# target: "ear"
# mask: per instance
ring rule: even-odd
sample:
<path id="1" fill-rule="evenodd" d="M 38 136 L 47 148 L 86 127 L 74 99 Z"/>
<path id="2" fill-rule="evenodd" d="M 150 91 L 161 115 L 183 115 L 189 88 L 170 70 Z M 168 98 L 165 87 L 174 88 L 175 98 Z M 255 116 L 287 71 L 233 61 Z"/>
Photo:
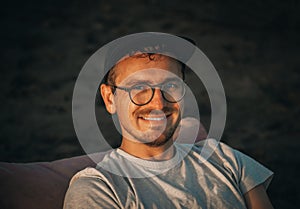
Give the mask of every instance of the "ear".
<path id="1" fill-rule="evenodd" d="M 100 88 L 100 92 L 105 104 L 107 111 L 111 114 L 113 114 L 117 111 L 116 110 L 114 99 L 114 94 L 113 94 L 111 86 L 105 84 L 101 84 Z"/>

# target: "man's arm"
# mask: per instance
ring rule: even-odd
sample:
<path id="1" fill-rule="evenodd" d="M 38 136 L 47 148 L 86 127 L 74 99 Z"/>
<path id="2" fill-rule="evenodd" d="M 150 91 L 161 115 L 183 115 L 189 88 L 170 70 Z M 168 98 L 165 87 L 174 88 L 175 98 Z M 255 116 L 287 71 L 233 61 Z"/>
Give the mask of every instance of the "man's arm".
<path id="1" fill-rule="evenodd" d="M 273 207 L 271 203 L 264 187 L 262 184 L 261 184 L 244 194 L 244 197 L 246 201 L 247 207 L 249 209 L 273 209 Z"/>

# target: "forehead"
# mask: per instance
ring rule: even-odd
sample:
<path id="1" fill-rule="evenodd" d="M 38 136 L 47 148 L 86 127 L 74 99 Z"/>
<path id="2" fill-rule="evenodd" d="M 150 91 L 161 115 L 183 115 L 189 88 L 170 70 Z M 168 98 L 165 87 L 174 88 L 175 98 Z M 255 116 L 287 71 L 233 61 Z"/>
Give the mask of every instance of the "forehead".
<path id="1" fill-rule="evenodd" d="M 137 79 L 153 81 L 153 82 L 165 79 L 169 77 L 182 77 L 181 70 L 181 64 L 176 60 L 167 56 L 157 54 L 149 56 L 138 56 L 128 57 L 119 62 L 115 67 L 114 71 L 115 77 L 115 83 L 121 83 L 125 81 L 129 81 L 132 79 L 138 80 Z"/>

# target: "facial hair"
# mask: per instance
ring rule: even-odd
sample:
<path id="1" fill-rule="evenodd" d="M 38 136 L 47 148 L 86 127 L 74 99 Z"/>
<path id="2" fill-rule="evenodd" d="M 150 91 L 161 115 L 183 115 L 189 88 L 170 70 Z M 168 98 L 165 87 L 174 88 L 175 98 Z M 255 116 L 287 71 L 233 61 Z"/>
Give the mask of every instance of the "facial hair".
<path id="1" fill-rule="evenodd" d="M 153 133 L 152 135 L 151 132 L 144 131 L 146 132 L 139 132 L 144 134 L 141 135 L 136 133 L 136 132 L 133 127 L 127 126 L 123 126 L 127 133 L 129 133 L 134 139 L 151 147 L 157 147 L 162 146 L 171 140 L 173 140 L 172 137 L 176 130 L 178 126 L 181 119 L 180 115 L 180 109 L 178 115 L 174 124 L 169 125 L 167 124 L 164 130 L 161 130 L 161 135 L 160 135 L 155 139 L 149 142 L 149 138 L 153 137 Z M 156 110 L 150 109 L 143 109 L 136 113 L 136 115 L 142 115 L 155 114 Z M 174 113 L 176 111 L 171 107 L 165 107 L 161 110 L 157 110 L 157 114 L 158 113 L 164 112 L 166 115 Z M 159 126 L 158 129 L 156 130 L 159 130 Z"/>

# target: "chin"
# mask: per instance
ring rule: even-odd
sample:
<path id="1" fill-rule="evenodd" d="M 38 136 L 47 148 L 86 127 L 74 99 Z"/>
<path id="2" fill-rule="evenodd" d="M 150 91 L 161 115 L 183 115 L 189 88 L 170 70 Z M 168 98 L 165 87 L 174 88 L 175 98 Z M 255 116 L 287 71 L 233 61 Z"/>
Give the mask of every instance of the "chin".
<path id="1" fill-rule="evenodd" d="M 159 147 L 164 145 L 171 141 L 173 141 L 173 138 L 172 137 L 174 133 L 174 131 L 173 131 L 171 132 L 170 132 L 166 134 L 162 134 L 157 138 L 153 140 L 149 141 L 151 142 L 146 142 L 145 144 L 152 147 Z"/>
<path id="2" fill-rule="evenodd" d="M 171 140 L 173 139 L 171 138 L 167 139 L 157 139 L 151 142 L 145 143 L 147 145 L 151 147 L 160 147 L 166 144 Z"/>

